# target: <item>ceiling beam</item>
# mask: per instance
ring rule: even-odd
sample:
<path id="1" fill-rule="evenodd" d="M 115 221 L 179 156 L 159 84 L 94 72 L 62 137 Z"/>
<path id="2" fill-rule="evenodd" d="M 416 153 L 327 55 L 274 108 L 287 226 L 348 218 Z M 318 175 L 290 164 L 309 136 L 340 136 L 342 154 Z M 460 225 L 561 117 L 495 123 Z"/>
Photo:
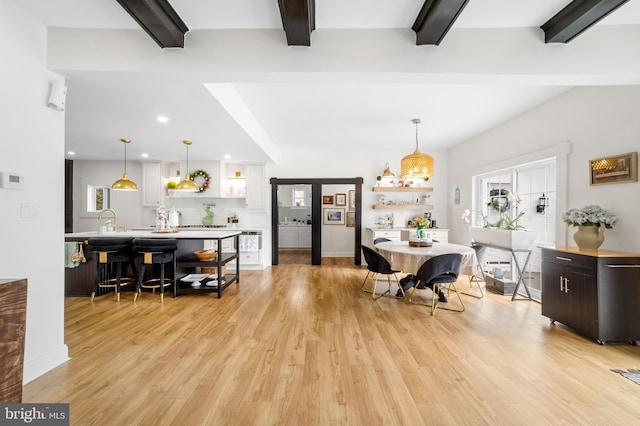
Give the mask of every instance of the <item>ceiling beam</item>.
<path id="1" fill-rule="evenodd" d="M 574 0 L 540 27 L 545 32 L 545 43 L 567 43 L 606 16 L 628 1 L 629 0 Z"/>
<path id="2" fill-rule="evenodd" d="M 315 0 L 278 0 L 283 27 L 286 34 L 287 42 L 288 46 L 311 46 L 311 33 L 315 28 Z"/>
<path id="3" fill-rule="evenodd" d="M 423 5 L 412 27 L 416 34 L 416 45 L 422 45 L 429 44 L 438 46 L 466 5 L 469 0 L 426 0 Z"/>
<path id="4" fill-rule="evenodd" d="M 184 48 L 184 35 L 189 29 L 167 0 L 116 0 L 161 48 L 179 47 Z"/>

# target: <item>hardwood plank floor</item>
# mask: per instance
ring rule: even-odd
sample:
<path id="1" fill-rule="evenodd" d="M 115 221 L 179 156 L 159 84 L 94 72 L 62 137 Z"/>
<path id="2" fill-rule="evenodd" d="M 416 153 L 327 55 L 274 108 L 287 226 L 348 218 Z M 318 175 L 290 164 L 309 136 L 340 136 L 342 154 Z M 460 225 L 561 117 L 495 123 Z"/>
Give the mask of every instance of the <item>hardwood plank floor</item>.
<path id="1" fill-rule="evenodd" d="M 372 302 L 371 295 L 360 290 L 367 269 L 347 264 L 319 266 L 281 265 L 262 271 L 243 271 L 240 284 L 230 286 L 219 300 L 214 295 L 184 295 L 160 304 L 157 296 L 145 292 L 135 304 L 131 293 L 124 293 L 119 304 L 112 295 L 99 296 L 92 305 L 88 298 L 67 298 L 65 310 L 66 339 L 72 360 L 24 386 L 23 402 L 70 402 L 71 425 L 264 425 L 268 424 L 367 425 L 471 424 L 478 425 L 603 424 L 640 424 L 640 387 L 609 369 L 640 369 L 640 348 L 622 343 L 601 346 L 541 317 L 539 304 L 490 293 L 482 300 L 464 296 L 465 313 L 439 311 L 431 318 L 428 308 L 392 298 Z M 467 282 L 465 276 L 458 285 L 463 289 Z"/>

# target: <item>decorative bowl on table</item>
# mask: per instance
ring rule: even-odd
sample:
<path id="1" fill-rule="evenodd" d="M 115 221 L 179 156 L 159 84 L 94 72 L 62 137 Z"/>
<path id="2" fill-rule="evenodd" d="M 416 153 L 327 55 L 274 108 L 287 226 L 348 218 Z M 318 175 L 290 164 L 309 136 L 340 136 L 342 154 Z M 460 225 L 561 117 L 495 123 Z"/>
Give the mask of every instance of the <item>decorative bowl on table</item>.
<path id="1" fill-rule="evenodd" d="M 200 261 L 207 262 L 214 261 L 217 255 L 217 251 L 209 249 L 210 250 L 199 250 L 194 252 L 194 254 Z"/>

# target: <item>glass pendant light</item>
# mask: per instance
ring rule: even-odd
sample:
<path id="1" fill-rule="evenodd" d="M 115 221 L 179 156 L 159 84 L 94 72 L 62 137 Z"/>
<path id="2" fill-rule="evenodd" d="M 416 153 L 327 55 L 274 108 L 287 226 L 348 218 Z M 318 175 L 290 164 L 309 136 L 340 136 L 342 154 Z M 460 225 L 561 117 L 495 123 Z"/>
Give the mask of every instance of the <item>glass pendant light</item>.
<path id="1" fill-rule="evenodd" d="M 187 152 L 186 169 L 187 171 L 185 175 L 185 179 L 178 183 L 176 189 L 177 191 L 192 192 L 199 192 L 199 187 L 191 178 L 189 171 L 188 149 L 192 142 L 187 140 L 182 141 L 187 147 Z"/>
<path id="2" fill-rule="evenodd" d="M 409 179 L 414 178 L 419 179 L 421 178 L 426 180 L 433 175 L 434 167 L 434 161 L 432 157 L 426 154 L 421 153 L 418 149 L 418 124 L 420 124 L 420 119 L 413 119 L 412 121 L 416 126 L 416 148 L 413 153 L 404 157 L 401 161 L 401 177 L 404 179 Z"/>
<path id="3" fill-rule="evenodd" d="M 124 143 L 124 172 L 122 178 L 113 183 L 111 188 L 115 190 L 119 190 L 136 191 L 138 190 L 136 183 L 128 179 L 128 175 L 126 171 L 126 149 L 127 145 L 131 142 L 129 139 L 120 139 L 121 142 Z"/>

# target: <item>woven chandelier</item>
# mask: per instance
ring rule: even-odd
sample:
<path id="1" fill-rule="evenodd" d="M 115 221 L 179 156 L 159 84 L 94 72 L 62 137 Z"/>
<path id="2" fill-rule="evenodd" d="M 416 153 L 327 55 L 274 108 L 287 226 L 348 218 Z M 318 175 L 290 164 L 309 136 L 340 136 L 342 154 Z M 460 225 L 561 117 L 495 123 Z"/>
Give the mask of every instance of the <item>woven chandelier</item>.
<path id="1" fill-rule="evenodd" d="M 434 167 L 434 161 L 432 157 L 426 154 L 421 153 L 418 148 L 418 124 L 420 124 L 421 120 L 416 118 L 411 121 L 416 125 L 416 148 L 413 153 L 404 157 L 401 161 L 401 177 L 404 179 L 410 179 L 412 178 L 417 179 L 421 178 L 426 180 L 433 175 Z"/>

